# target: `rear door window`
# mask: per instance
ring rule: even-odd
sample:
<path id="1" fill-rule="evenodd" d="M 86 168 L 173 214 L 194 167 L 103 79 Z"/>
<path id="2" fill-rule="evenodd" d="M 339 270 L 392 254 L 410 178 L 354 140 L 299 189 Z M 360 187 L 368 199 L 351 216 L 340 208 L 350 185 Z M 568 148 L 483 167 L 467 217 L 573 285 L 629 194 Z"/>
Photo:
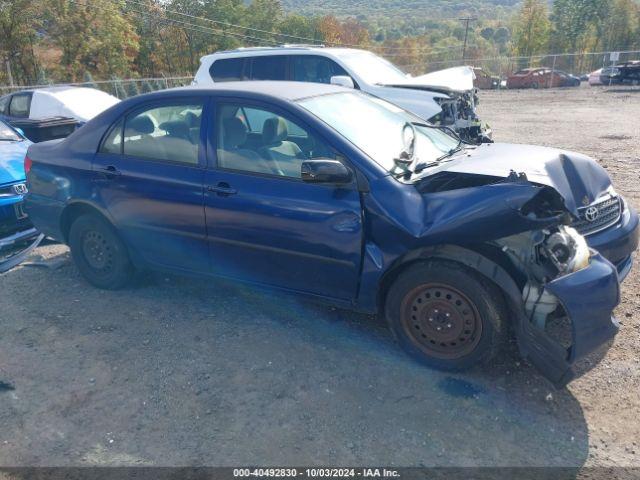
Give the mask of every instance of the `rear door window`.
<path id="1" fill-rule="evenodd" d="M 251 58 L 251 73 L 250 78 L 253 80 L 274 80 L 278 81 L 287 79 L 286 78 L 287 56 L 281 55 L 277 55 L 273 56 L 262 56 Z"/>
<path id="2" fill-rule="evenodd" d="M 11 98 L 11 102 L 9 108 L 9 115 L 16 117 L 28 117 L 30 108 L 31 98 L 31 94 L 16 94 Z"/>
<path id="3" fill-rule="evenodd" d="M 210 68 L 210 75 L 214 82 L 223 82 L 244 80 L 243 70 L 245 58 L 230 58 L 228 59 L 221 59 L 214 61 Z"/>
<path id="4" fill-rule="evenodd" d="M 157 106 L 142 110 L 126 118 L 123 133 L 123 154 L 127 155 L 190 165 L 194 166 L 198 164 L 198 154 L 200 142 L 200 129 L 203 105 L 196 103 L 173 103 L 169 105 Z M 108 149 L 117 150 L 118 139 L 117 126 L 113 133 L 113 139 L 108 137 L 104 146 Z"/>
<path id="5" fill-rule="evenodd" d="M 332 76 L 349 76 L 347 72 L 333 60 L 325 57 L 314 55 L 295 55 L 291 57 L 291 79 L 295 81 L 322 83 L 329 84 Z"/>

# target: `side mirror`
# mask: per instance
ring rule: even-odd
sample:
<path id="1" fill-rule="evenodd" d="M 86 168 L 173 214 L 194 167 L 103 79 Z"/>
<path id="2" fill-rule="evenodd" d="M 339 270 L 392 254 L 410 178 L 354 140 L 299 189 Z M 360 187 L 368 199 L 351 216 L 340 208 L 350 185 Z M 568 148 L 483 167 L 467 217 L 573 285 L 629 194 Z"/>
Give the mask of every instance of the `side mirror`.
<path id="1" fill-rule="evenodd" d="M 301 177 L 303 181 L 310 183 L 343 184 L 347 184 L 351 182 L 353 177 L 352 172 L 343 164 L 337 160 L 327 159 L 304 160 L 301 167 Z"/>
<path id="2" fill-rule="evenodd" d="M 342 76 L 332 76 L 330 79 L 330 84 L 340 86 L 353 89 L 355 85 L 352 78 L 348 76 L 344 76 L 340 75 Z"/>

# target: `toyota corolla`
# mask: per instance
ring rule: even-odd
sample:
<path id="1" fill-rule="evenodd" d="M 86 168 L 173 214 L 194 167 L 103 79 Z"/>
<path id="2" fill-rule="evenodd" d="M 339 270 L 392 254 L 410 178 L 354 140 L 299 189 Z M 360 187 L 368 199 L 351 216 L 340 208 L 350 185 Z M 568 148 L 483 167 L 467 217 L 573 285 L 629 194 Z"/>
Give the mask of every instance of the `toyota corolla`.
<path id="1" fill-rule="evenodd" d="M 282 82 L 237 82 L 202 88 L 175 89 L 131 98 L 103 112 L 65 140 L 31 145 L 26 156 L 29 185 L 26 209 L 39 231 L 69 245 L 78 270 L 94 286 L 110 289 L 125 287 L 135 270 L 148 268 L 218 276 L 305 295 L 339 306 L 384 315 L 404 350 L 431 366 L 451 370 L 466 369 L 490 359 L 510 333 L 514 331 L 522 353 L 558 387 L 572 380 L 574 362 L 608 343 L 619 329 L 612 313 L 619 300 L 619 283 L 629 271 L 638 241 L 638 215 L 614 189 L 606 172 L 593 160 L 578 153 L 542 147 L 503 144 L 467 145 L 443 130 L 387 102 L 356 91 L 330 85 Z"/>

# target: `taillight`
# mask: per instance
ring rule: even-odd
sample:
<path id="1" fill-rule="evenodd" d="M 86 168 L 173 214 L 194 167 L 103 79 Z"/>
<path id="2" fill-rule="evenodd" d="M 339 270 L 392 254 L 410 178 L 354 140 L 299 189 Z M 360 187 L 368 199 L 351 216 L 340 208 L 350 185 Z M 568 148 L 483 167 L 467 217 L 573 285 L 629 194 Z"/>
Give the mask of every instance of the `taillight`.
<path id="1" fill-rule="evenodd" d="M 24 162 L 24 166 L 25 174 L 28 174 L 30 171 L 32 167 L 32 160 L 27 156 L 25 156 Z"/>

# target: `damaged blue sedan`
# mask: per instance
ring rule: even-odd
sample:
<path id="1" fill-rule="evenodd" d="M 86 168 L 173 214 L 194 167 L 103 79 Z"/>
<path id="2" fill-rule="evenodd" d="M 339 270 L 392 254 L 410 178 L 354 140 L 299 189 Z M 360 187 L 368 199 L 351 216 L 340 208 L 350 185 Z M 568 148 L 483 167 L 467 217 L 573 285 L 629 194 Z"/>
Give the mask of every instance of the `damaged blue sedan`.
<path id="1" fill-rule="evenodd" d="M 557 387 L 573 379 L 575 362 L 608 343 L 619 330 L 612 313 L 619 301 L 619 282 L 628 274 L 638 242 L 638 215 L 614 189 L 606 172 L 593 160 L 577 153 L 532 146 L 499 144 L 467 145 L 450 133 L 384 101 L 353 90 L 322 84 L 278 82 L 240 82 L 208 87 L 170 90 L 131 98 L 102 113 L 66 139 L 30 146 L 27 158 L 29 191 L 26 209 L 39 231 L 69 245 L 77 268 L 90 283 L 106 290 L 124 287 L 137 269 L 154 269 L 224 277 L 310 296 L 342 307 L 384 315 L 402 347 L 420 361 L 439 369 L 462 370 L 490 360 L 513 331 L 523 354 Z"/>

